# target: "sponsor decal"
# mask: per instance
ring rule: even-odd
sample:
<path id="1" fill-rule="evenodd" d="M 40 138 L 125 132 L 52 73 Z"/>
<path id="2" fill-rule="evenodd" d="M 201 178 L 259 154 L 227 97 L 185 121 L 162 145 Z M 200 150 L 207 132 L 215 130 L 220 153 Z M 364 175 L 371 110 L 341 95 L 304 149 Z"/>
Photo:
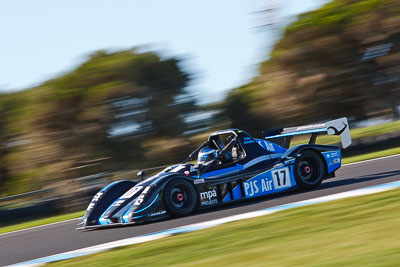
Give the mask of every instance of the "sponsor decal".
<path id="1" fill-rule="evenodd" d="M 301 126 L 296 128 L 296 131 L 304 130 L 313 129 L 319 128 L 323 128 L 327 125 L 324 123 L 322 124 L 317 124 L 311 125 Z"/>
<path id="2" fill-rule="evenodd" d="M 217 197 L 217 195 L 216 190 L 212 190 L 212 191 L 201 192 L 200 195 L 200 197 L 202 200 L 207 199 L 209 200 L 215 197 Z"/>
<path id="3" fill-rule="evenodd" d="M 151 187 L 149 186 L 147 186 L 143 192 L 142 194 L 145 194 L 149 191 Z"/>
<path id="4" fill-rule="evenodd" d="M 265 142 L 266 147 L 268 151 L 275 152 L 275 148 L 274 147 L 271 143 Z"/>
<path id="5" fill-rule="evenodd" d="M 134 204 L 136 206 L 140 205 L 144 200 L 144 198 L 147 193 L 150 189 L 150 186 L 147 186 L 142 193 L 137 199 Z"/>
<path id="6" fill-rule="evenodd" d="M 125 199 L 130 198 L 143 188 L 143 186 L 135 186 L 133 187 L 120 197 L 122 198 L 120 199 Z"/>
<path id="7" fill-rule="evenodd" d="M 292 186 L 292 183 L 290 175 L 289 167 L 282 167 L 280 168 L 276 168 L 253 177 L 245 182 L 243 182 L 243 186 L 244 192 L 246 197 L 254 197 L 269 194 L 275 192 L 279 190 L 288 188 Z M 232 191 L 234 192 L 237 187 Z"/>
<path id="8" fill-rule="evenodd" d="M 339 155 L 339 153 L 337 152 L 332 152 L 329 154 L 327 154 L 331 156 L 329 157 L 338 157 Z"/>
<path id="9" fill-rule="evenodd" d="M 336 165 L 341 163 L 340 153 L 336 151 L 332 151 L 334 152 L 326 152 L 325 155 L 326 159 L 327 157 L 327 161 L 329 166 L 332 165 Z"/>
<path id="10" fill-rule="evenodd" d="M 332 135 L 336 134 L 334 135 L 341 135 L 346 129 L 348 125 L 344 123 L 343 122 L 344 127 L 340 130 L 339 130 L 336 128 L 332 126 L 327 129 L 328 134 Z"/>
<path id="11" fill-rule="evenodd" d="M 140 195 L 137 199 L 134 204 L 136 206 L 140 205 L 143 201 L 144 199 L 144 195 L 142 195 L 144 194 Z"/>
<path id="12" fill-rule="evenodd" d="M 91 210 L 94 206 L 94 204 L 92 201 L 88 206 L 87 211 Z"/>
<path id="13" fill-rule="evenodd" d="M 217 199 L 212 200 L 204 201 L 201 202 L 202 206 L 213 205 L 213 204 L 217 204 L 218 200 L 217 202 Z"/>
<path id="14" fill-rule="evenodd" d="M 95 204 L 103 194 L 103 192 L 98 192 L 93 198 L 89 205 L 88 204 L 87 211 L 91 210 L 94 206 Z"/>
<path id="15" fill-rule="evenodd" d="M 267 178 L 264 179 L 256 180 L 245 182 L 243 183 L 245 191 L 245 195 L 250 197 L 253 196 L 261 191 L 262 192 L 267 192 L 273 190 L 272 185 L 272 181 Z"/>
<path id="16" fill-rule="evenodd" d="M 125 202 L 125 200 L 123 199 L 121 199 L 117 201 L 112 205 L 115 207 L 119 206 Z"/>
<path id="17" fill-rule="evenodd" d="M 289 169 L 290 168 L 286 167 L 284 168 L 283 168 L 275 170 L 271 170 L 271 173 L 275 189 L 279 189 L 286 188 L 291 186 L 291 182 L 289 174 Z"/>
<path id="18" fill-rule="evenodd" d="M 205 183 L 205 180 L 201 178 L 196 179 L 194 180 L 194 184 L 198 184 Z"/>
<path id="19" fill-rule="evenodd" d="M 340 151 L 330 151 L 328 152 L 322 152 L 322 154 L 325 158 L 328 166 L 328 173 L 330 173 L 334 171 L 338 168 L 340 167 L 341 161 L 341 155 Z"/>
<path id="20" fill-rule="evenodd" d="M 216 204 L 218 202 L 217 199 L 213 199 L 217 197 L 217 193 L 216 190 L 210 190 L 212 191 L 201 192 L 200 195 L 201 200 L 205 200 L 201 202 L 202 206 L 211 205 Z"/>
<path id="21" fill-rule="evenodd" d="M 94 196 L 92 201 L 94 202 L 98 201 L 98 200 L 103 194 L 103 192 L 99 192 Z"/>
<path id="22" fill-rule="evenodd" d="M 329 164 L 330 165 L 340 164 L 340 158 L 335 158 L 335 159 L 330 161 Z"/>
<path id="23" fill-rule="evenodd" d="M 180 165 L 179 165 L 172 170 L 170 171 L 173 172 L 175 173 L 180 171 L 186 168 L 186 166 L 182 164 Z"/>
<path id="24" fill-rule="evenodd" d="M 166 211 L 161 211 L 157 212 L 150 214 L 150 216 L 158 216 L 162 215 L 166 213 Z"/>

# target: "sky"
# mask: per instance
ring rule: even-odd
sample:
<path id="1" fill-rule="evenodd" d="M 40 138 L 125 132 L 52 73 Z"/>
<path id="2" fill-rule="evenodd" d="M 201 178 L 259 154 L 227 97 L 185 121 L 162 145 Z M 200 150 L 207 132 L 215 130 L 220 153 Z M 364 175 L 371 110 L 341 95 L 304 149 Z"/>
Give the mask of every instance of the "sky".
<path id="1" fill-rule="evenodd" d="M 201 103 L 222 100 L 228 90 L 239 86 L 251 80 L 257 73 L 257 64 L 267 58 L 269 49 L 277 37 L 269 31 L 262 31 L 257 27 L 264 23 L 263 17 L 257 11 L 270 7 L 278 7 L 273 19 L 280 23 L 293 19 L 295 15 L 321 6 L 326 1 L 318 0 L 209 0 L 196 1 L 178 0 L 140 0 L 84 0 L 55 1 L 51 0 L 2 0 L 0 4 L 0 91 L 7 92 L 29 88 L 69 71 L 84 61 L 90 53 L 102 49 L 116 50 L 140 47 L 145 50 L 154 50 L 166 57 L 175 56 L 183 59 L 183 66 L 194 78 L 188 90 L 199 97 Z"/>

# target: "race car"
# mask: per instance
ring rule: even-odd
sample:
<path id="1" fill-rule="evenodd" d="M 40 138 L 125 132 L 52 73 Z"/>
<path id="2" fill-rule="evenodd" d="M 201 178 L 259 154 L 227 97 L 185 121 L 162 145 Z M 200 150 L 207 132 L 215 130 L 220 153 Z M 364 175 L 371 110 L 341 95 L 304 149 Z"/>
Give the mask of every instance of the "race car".
<path id="1" fill-rule="evenodd" d="M 334 145 L 321 145 L 315 144 L 317 135 L 323 133 L 340 136 L 343 149 L 351 145 L 351 140 L 347 118 L 341 118 L 329 122 L 267 131 L 263 131 L 263 139 L 254 138 L 243 130 L 235 129 L 216 131 L 183 162 L 169 167 L 144 180 L 142 171 L 139 175 L 143 178 L 141 182 L 126 180 L 113 182 L 105 187 L 95 195 L 90 203 L 84 216 L 81 229 L 133 224 L 179 216 L 188 215 L 199 209 L 204 209 L 226 204 L 275 194 L 299 188 L 306 190 L 316 188 L 326 178 L 334 177 L 335 171 L 341 167 L 341 151 L 339 147 Z M 301 144 L 290 147 L 290 140 L 294 135 L 310 134 L 309 144 Z"/>

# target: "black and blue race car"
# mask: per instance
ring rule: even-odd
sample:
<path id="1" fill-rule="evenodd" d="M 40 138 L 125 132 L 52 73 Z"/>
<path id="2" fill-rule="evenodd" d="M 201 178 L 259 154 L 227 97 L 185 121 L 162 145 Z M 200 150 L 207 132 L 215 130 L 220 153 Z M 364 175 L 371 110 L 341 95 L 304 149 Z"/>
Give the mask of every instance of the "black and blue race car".
<path id="1" fill-rule="evenodd" d="M 182 163 L 171 166 L 152 176 L 139 182 L 126 180 L 114 182 L 105 187 L 94 196 L 86 211 L 81 229 L 138 223 L 191 214 L 195 210 L 209 208 L 229 203 L 275 194 L 293 189 L 314 189 L 326 178 L 334 177 L 335 171 L 341 167 L 341 151 L 338 146 L 315 144 L 317 135 L 323 133 L 340 136 L 343 149 L 351 145 L 351 140 L 347 118 L 341 118 L 329 122 L 274 130 L 263 132 L 263 139 L 254 138 L 244 131 L 237 129 L 230 129 L 215 132 Z M 290 147 L 290 141 L 294 135 L 310 134 L 309 143 Z"/>

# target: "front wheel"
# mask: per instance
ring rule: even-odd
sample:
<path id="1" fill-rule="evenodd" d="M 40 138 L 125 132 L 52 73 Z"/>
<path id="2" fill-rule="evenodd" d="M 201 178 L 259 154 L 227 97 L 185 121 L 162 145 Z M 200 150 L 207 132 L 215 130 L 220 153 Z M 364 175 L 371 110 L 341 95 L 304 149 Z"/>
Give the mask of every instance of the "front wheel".
<path id="1" fill-rule="evenodd" d="M 305 189 L 311 189 L 315 188 L 320 185 L 323 179 L 325 171 L 324 169 L 324 165 L 320 156 L 316 153 L 312 151 L 307 150 L 302 152 L 300 157 L 296 159 L 295 164 L 294 174 L 296 181 L 300 188 Z"/>
<path id="2" fill-rule="evenodd" d="M 164 192 L 164 201 L 168 212 L 172 215 L 178 216 L 182 216 L 187 215 L 194 211 L 196 207 L 197 203 L 197 192 L 193 185 L 187 181 L 182 179 L 175 179 L 170 182 L 167 185 Z"/>

